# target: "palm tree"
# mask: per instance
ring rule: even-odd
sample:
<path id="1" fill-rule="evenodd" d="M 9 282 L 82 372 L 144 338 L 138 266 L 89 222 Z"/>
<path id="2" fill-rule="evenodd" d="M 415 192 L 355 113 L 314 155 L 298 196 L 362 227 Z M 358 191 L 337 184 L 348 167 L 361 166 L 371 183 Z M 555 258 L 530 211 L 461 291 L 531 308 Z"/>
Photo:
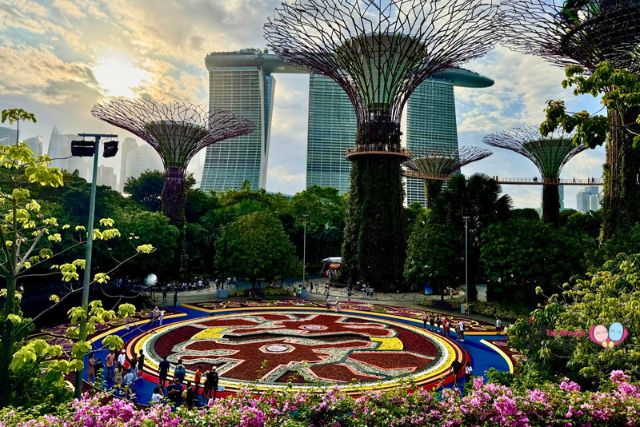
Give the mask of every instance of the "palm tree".
<path id="1" fill-rule="evenodd" d="M 504 221 L 508 218 L 512 203 L 510 196 L 502 194 L 501 186 L 494 180 L 483 174 L 475 174 L 468 178 L 460 174 L 452 177 L 434 202 L 429 218 L 430 222 L 452 227 L 459 242 L 464 242 L 464 217 L 469 217 L 469 284 L 469 300 L 475 299 L 476 295 L 475 283 L 479 277 L 479 249 L 481 232 L 490 224 Z M 461 252 L 459 256 L 463 257 L 465 253 Z"/>

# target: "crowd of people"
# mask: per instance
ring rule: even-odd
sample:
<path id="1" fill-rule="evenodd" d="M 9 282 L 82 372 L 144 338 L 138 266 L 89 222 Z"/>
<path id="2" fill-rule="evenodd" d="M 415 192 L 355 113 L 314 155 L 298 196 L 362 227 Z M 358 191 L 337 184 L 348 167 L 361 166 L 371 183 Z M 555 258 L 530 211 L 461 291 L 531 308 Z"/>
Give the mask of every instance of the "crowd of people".
<path id="1" fill-rule="evenodd" d="M 450 332 L 453 328 L 457 340 L 463 341 L 466 328 L 466 324 L 462 319 L 457 322 L 453 319 L 449 319 L 449 317 L 445 315 L 439 315 L 430 313 L 425 311 L 422 317 L 423 325 L 424 329 L 435 331 L 441 331 L 443 336 L 450 337 Z"/>
<path id="2" fill-rule="evenodd" d="M 209 370 L 205 370 L 203 366 L 199 364 L 194 374 L 194 381 L 185 381 L 186 369 L 181 359 L 173 370 L 173 379 L 169 382 L 169 374 L 172 366 L 165 356 L 159 365 L 159 377 L 158 386 L 154 388 L 150 401 L 151 404 L 166 402 L 170 403 L 173 407 L 186 406 L 190 408 L 204 405 L 211 399 L 216 399 L 220 390 L 219 377 L 216 367 L 212 366 Z M 142 350 L 128 358 L 124 348 L 119 353 L 115 351 L 109 351 L 104 360 L 96 356 L 93 352 L 89 354 L 88 365 L 88 382 L 97 386 L 110 390 L 117 396 L 137 400 L 136 391 L 137 391 L 136 382 L 141 379 L 145 364 L 145 356 Z"/>

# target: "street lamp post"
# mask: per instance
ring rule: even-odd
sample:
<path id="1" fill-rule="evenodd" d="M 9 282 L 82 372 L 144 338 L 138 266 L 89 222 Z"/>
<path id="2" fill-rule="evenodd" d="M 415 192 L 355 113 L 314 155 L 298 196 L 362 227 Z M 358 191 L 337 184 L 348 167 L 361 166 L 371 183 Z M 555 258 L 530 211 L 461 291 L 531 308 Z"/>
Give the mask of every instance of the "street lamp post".
<path id="1" fill-rule="evenodd" d="M 308 217 L 307 215 L 303 215 L 302 217 L 303 221 L 303 230 L 304 228 L 303 237 L 303 264 L 302 281 L 302 285 L 305 286 L 306 266 L 306 235 L 307 221 Z"/>
<path id="2" fill-rule="evenodd" d="M 110 134 L 77 134 L 84 139 L 81 141 L 72 141 L 72 156 L 93 156 L 92 183 L 90 197 L 89 214 L 87 230 L 87 237 L 85 255 L 85 267 L 83 277 L 82 304 L 84 315 L 80 321 L 78 342 L 86 341 L 87 335 L 88 305 L 91 270 L 93 238 L 97 176 L 100 140 L 103 138 L 115 139 L 118 135 Z M 105 144 L 104 157 L 113 157 L 117 151 L 117 141 L 111 141 Z M 76 375 L 75 392 L 76 398 L 80 398 L 82 389 L 82 371 Z M 93 140 L 86 141 L 84 138 L 93 138 Z"/>
<path id="3" fill-rule="evenodd" d="M 468 274 L 468 224 L 469 216 L 463 217 L 465 224 L 465 300 L 466 298 L 465 307 L 465 311 L 468 310 L 469 298 Z"/>

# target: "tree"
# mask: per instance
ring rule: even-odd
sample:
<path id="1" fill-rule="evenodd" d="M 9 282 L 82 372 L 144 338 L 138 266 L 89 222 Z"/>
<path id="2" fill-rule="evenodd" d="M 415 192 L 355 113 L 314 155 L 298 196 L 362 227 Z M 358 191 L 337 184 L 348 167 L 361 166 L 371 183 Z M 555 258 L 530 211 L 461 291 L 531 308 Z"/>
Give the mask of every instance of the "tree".
<path id="1" fill-rule="evenodd" d="M 288 238 L 279 220 L 270 213 L 262 212 L 255 212 L 241 217 L 224 227 L 221 234 L 215 244 L 216 251 L 215 260 L 215 265 L 221 274 L 241 277 L 249 280 L 255 288 L 258 279 L 271 280 L 278 276 L 289 274 L 295 271 L 295 248 Z"/>
<path id="2" fill-rule="evenodd" d="M 163 280 L 175 274 L 174 253 L 179 235 L 177 227 L 171 225 L 169 219 L 160 212 L 150 212 L 138 210 L 128 210 L 118 214 L 118 223 L 122 224 L 120 228 L 121 232 L 124 237 L 110 252 L 116 255 L 130 252 L 132 246 L 137 246 L 138 242 L 143 240 L 155 248 L 154 257 L 143 257 L 134 264 L 124 266 L 119 273 L 132 277 L 141 278 L 150 273 L 154 273 Z"/>
<path id="3" fill-rule="evenodd" d="M 319 263 L 323 259 L 340 253 L 344 227 L 344 220 L 346 213 L 346 201 L 335 188 L 312 186 L 294 195 L 290 202 L 288 210 L 294 222 L 291 237 L 298 248 L 298 254 L 302 255 L 304 221 L 306 221 L 307 236 L 308 240 L 307 249 L 307 261 Z"/>
<path id="4" fill-rule="evenodd" d="M 131 198 L 142 205 L 145 209 L 156 212 L 161 210 L 161 198 L 163 186 L 164 175 L 161 171 L 147 170 L 137 177 L 129 177 L 126 182 L 124 188 L 125 192 L 131 195 Z M 187 190 L 192 189 L 195 184 L 195 180 L 192 174 L 188 174 L 185 185 Z"/>
<path id="5" fill-rule="evenodd" d="M 73 248 L 84 244 L 87 238 L 84 226 L 59 225 L 56 218 L 45 215 L 39 202 L 31 196 L 30 186 L 56 188 L 63 184 L 62 174 L 58 169 L 49 167 L 51 160 L 48 156 L 35 157 L 27 145 L 16 141 L 15 145 L 0 147 L 0 274 L 5 280 L 6 288 L 0 291 L 3 297 L 0 313 L 0 382 L 4 385 L 0 389 L 0 406 L 6 405 L 17 389 L 25 383 L 24 373 L 37 372 L 41 362 L 61 351 L 59 347 L 49 345 L 43 342 L 30 342 L 25 345 L 24 340 L 33 327 L 32 319 L 24 318 L 20 306 L 21 293 L 17 289 L 18 280 L 29 276 L 30 270 L 53 259 Z M 65 363 L 52 361 L 46 366 L 47 372 L 51 372 L 56 384 L 62 384 L 62 374 L 82 369 L 82 360 L 88 348 L 87 342 L 76 342 L 72 350 L 74 361 Z M 78 270 L 84 268 L 84 260 L 78 259 L 50 267 L 60 273 L 64 281 L 69 282 L 79 279 Z M 109 318 L 112 312 L 96 306 L 88 313 L 81 308 L 74 309 L 73 322 L 88 318 L 90 331 L 100 318 Z M 114 226 L 114 220 L 102 219 L 92 238 L 96 240 L 110 240 L 119 237 L 120 233 Z M 2 115 L 3 120 L 15 121 L 34 118 L 22 110 L 3 110 Z M 63 249 L 57 246 L 62 240 L 62 234 L 77 232 L 76 243 Z M 95 274 L 93 283 L 106 283 L 109 279 L 108 272 Z M 154 249 L 149 245 L 139 245 L 130 259 L 138 253 L 149 253 Z M 62 297 L 50 296 L 54 306 L 82 288 L 80 287 Z M 123 316 L 131 312 L 129 305 L 123 309 Z M 26 372 L 22 369 L 27 364 L 33 364 Z M 69 332 L 77 337 L 77 329 Z"/>
<path id="6" fill-rule="evenodd" d="M 566 70 L 567 79 L 562 82 L 563 87 L 573 87 L 575 95 L 588 94 L 595 96 L 601 95 L 601 104 L 607 108 L 607 116 L 586 112 L 568 113 L 564 101 L 549 101 L 545 110 L 547 119 L 540 126 L 541 133 L 550 133 L 559 127 L 568 132 L 574 132 L 573 142 L 593 148 L 606 142 L 607 158 L 604 170 L 603 220 L 601 237 L 603 241 L 612 238 L 618 231 L 623 233 L 640 220 L 640 184 L 636 178 L 637 172 L 640 167 L 640 134 L 637 122 L 640 110 L 640 77 L 634 72 L 614 68 L 610 62 L 602 62 L 593 70 L 588 70 L 579 66 L 568 66 Z"/>
<path id="7" fill-rule="evenodd" d="M 586 273 L 586 259 L 585 254 L 595 248 L 595 238 L 568 228 L 555 228 L 536 220 L 512 219 L 508 221 L 489 225 L 482 233 L 480 249 L 480 261 L 482 273 L 488 283 L 488 295 L 491 300 L 532 307 L 535 303 L 535 290 L 538 286 L 547 294 L 558 291 L 561 285 L 574 276 Z"/>
<path id="8" fill-rule="evenodd" d="M 630 331 L 640 331 L 640 280 L 640 255 L 621 255 L 609 261 L 589 279 L 579 279 L 562 293 L 550 296 L 543 307 L 533 311 L 529 319 L 519 319 L 509 331 L 510 343 L 528 358 L 524 366 L 524 375 L 536 378 L 548 378 L 556 376 L 567 376 L 593 389 L 613 370 L 623 370 L 637 380 L 640 376 L 640 338 L 634 333 L 621 345 L 606 350 L 588 339 L 589 328 L 594 325 L 604 325 L 608 328 L 611 323 L 619 322 Z M 588 336 L 570 336 L 552 335 L 547 331 L 581 331 Z"/>
<path id="9" fill-rule="evenodd" d="M 449 180 L 447 186 L 436 199 L 429 218 L 430 222 L 452 228 L 458 242 L 464 242 L 465 232 L 463 216 L 469 217 L 469 261 L 468 265 L 469 281 L 469 297 L 472 301 L 476 296 L 476 290 L 474 285 L 480 277 L 479 264 L 480 238 L 484 229 L 492 223 L 504 221 L 508 218 L 511 205 L 511 198 L 507 195 L 501 195 L 501 187 L 492 179 L 484 175 L 475 174 L 467 179 L 464 175 L 456 175 Z M 461 251 L 459 256 L 464 256 Z"/>
<path id="10" fill-rule="evenodd" d="M 463 281 L 464 263 L 460 256 L 463 252 L 463 246 L 452 228 L 442 225 L 429 222 L 427 213 L 423 212 L 417 219 L 408 241 L 407 258 L 405 264 L 404 277 L 413 288 L 420 288 L 425 284 L 430 286 L 436 294 L 440 294 L 443 299 L 446 287 L 456 287 Z"/>

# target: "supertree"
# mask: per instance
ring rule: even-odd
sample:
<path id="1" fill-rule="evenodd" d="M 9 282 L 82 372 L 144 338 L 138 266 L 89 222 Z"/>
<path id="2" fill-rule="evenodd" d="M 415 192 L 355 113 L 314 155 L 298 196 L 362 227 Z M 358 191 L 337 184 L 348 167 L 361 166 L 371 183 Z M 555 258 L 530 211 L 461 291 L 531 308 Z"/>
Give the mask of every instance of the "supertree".
<path id="1" fill-rule="evenodd" d="M 402 280 L 405 249 L 405 234 L 402 203 L 401 163 L 409 158 L 408 152 L 400 147 L 400 117 L 405 104 L 413 91 L 424 79 L 440 71 L 481 56 L 493 47 L 499 37 L 496 30 L 502 20 L 498 8 L 481 0 L 295 0 L 281 5 L 265 26 L 265 36 L 270 47 L 286 60 L 333 79 L 346 93 L 354 107 L 357 119 L 356 147 L 347 156 L 352 162 L 349 208 L 343 250 L 343 277 L 350 286 L 361 280 L 379 290 L 399 286 Z"/>
<path id="2" fill-rule="evenodd" d="M 640 40 L 640 0 L 505 0 L 503 6 L 508 23 L 505 27 L 504 43 L 512 49 L 542 57 L 557 65 L 580 65 L 590 73 L 601 61 L 609 61 L 615 68 L 638 72 L 640 68 L 637 58 L 632 52 Z M 640 154 L 632 145 L 632 137 L 625 129 L 625 124 L 634 122 L 639 112 L 609 108 L 607 113 L 609 126 L 606 147 L 606 162 L 604 170 L 603 224 L 602 237 L 608 238 L 640 219 L 640 184 L 635 177 L 640 169 Z"/>
<path id="3" fill-rule="evenodd" d="M 177 258 L 181 268 L 185 218 L 185 187 L 186 169 L 191 159 L 202 149 L 217 142 L 252 132 L 254 127 L 252 122 L 227 111 L 212 108 L 208 114 L 203 107 L 181 102 L 162 103 L 147 97 L 134 100 L 119 98 L 95 105 L 91 111 L 94 116 L 106 122 L 126 130 L 136 135 L 153 147 L 159 154 L 165 167 L 162 197 L 162 210 L 180 230 L 180 235 L 177 252 Z"/>
<path id="4" fill-rule="evenodd" d="M 406 170 L 413 172 L 412 177 L 424 180 L 425 195 L 427 207 L 430 207 L 442 188 L 443 181 L 453 173 L 459 170 L 461 167 L 488 157 L 492 154 L 491 151 L 483 149 L 479 147 L 463 147 L 461 148 L 453 147 L 447 149 L 429 152 L 416 156 L 403 164 Z"/>
<path id="5" fill-rule="evenodd" d="M 483 142 L 491 146 L 511 150 L 530 159 L 538 169 L 542 177 L 543 189 L 542 197 L 543 221 L 558 225 L 560 207 L 559 190 L 558 185 L 561 171 L 565 164 L 575 156 L 587 148 L 582 145 L 577 146 L 573 144 L 570 136 L 558 133 L 543 137 L 535 126 L 526 126 L 488 135 L 483 138 Z"/>

